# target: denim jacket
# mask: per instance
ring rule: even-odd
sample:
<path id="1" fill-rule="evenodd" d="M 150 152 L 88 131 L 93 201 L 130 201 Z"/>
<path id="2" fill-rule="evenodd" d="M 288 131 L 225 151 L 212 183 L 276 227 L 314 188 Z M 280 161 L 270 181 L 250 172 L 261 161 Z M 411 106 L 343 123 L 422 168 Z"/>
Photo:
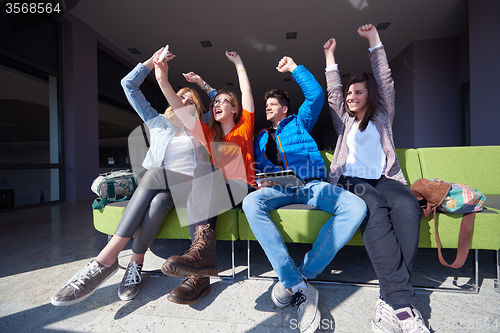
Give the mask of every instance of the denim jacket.
<path id="1" fill-rule="evenodd" d="M 165 156 L 166 148 L 168 144 L 178 131 L 177 127 L 171 124 L 163 114 L 159 114 L 149 103 L 139 88 L 147 76 L 150 72 L 148 68 L 140 62 L 134 69 L 121 80 L 121 84 L 128 100 L 131 105 L 148 127 L 150 131 L 150 139 L 151 145 L 142 164 L 144 168 L 149 169 L 153 167 L 161 167 Z M 182 132 L 190 138 L 194 148 L 192 152 L 197 163 L 205 161 L 202 144 L 183 126 Z"/>

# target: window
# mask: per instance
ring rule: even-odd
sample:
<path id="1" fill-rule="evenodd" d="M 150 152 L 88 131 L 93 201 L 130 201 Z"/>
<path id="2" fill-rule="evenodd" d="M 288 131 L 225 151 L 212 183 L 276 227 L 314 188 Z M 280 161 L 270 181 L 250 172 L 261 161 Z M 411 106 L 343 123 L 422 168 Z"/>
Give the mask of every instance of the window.
<path id="1" fill-rule="evenodd" d="M 50 201 L 60 201 L 60 127 L 58 101 L 58 81 L 56 77 L 33 70 L 31 74 L 9 67 L 0 65 L 0 120 L 0 209 L 10 208 Z"/>

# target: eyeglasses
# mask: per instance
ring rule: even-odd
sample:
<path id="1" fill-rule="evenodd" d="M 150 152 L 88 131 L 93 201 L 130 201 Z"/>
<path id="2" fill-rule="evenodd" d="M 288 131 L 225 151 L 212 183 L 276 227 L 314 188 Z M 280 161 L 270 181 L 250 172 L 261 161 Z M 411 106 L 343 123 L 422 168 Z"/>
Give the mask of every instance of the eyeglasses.
<path id="1" fill-rule="evenodd" d="M 234 106 L 230 101 L 225 98 L 220 98 L 222 99 L 216 100 L 214 98 L 213 103 L 213 105 L 214 107 L 219 105 L 221 106 L 226 102 L 233 106 Z"/>

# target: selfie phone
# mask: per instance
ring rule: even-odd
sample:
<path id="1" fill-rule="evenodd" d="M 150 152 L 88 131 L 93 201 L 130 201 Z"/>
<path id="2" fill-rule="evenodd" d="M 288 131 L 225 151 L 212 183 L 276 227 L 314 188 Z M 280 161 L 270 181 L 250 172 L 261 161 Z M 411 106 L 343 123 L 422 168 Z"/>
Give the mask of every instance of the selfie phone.
<path id="1" fill-rule="evenodd" d="M 166 56 L 168 52 L 169 48 L 169 45 L 167 44 L 164 49 L 160 55 L 158 59 L 158 62 L 162 62 Z"/>

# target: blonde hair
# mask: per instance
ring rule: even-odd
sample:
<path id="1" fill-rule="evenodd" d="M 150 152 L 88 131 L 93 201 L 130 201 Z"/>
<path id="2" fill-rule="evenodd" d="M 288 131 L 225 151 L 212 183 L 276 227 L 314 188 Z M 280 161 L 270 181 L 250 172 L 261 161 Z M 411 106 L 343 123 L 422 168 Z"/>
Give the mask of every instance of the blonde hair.
<path id="1" fill-rule="evenodd" d="M 183 94 L 190 91 L 193 97 L 193 101 L 196 107 L 196 111 L 195 116 L 198 120 L 203 121 L 204 118 L 203 115 L 205 112 L 205 108 L 197 91 L 191 88 L 185 87 L 177 91 L 177 96 L 181 96 Z M 164 114 L 168 121 L 180 130 L 184 127 L 182 123 L 175 114 L 171 106 L 169 106 L 166 110 Z"/>

